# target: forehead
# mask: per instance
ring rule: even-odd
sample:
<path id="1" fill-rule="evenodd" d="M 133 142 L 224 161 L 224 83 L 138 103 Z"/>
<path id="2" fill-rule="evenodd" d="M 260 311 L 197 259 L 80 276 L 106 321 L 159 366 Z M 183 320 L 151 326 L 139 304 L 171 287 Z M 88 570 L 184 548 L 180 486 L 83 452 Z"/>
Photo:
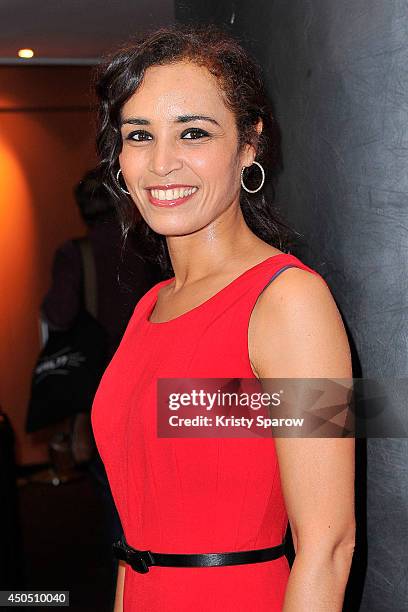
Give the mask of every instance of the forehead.
<path id="1" fill-rule="evenodd" d="M 206 67 L 189 62 L 179 62 L 173 64 L 149 67 L 146 71 L 142 82 L 138 89 L 125 104 L 122 110 L 122 119 L 131 114 L 153 119 L 162 120 L 170 119 L 175 116 L 186 114 L 210 114 L 218 120 L 225 122 L 234 121 L 234 117 L 232 113 L 225 105 L 222 92 L 215 77 L 210 73 Z"/>

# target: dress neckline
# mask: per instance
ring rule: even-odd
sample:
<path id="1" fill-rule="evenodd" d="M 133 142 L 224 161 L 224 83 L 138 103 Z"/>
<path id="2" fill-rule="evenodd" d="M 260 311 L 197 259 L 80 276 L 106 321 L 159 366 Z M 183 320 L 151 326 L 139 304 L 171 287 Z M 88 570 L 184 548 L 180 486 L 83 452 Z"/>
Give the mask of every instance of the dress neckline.
<path id="1" fill-rule="evenodd" d="M 210 303 L 211 303 L 249 273 L 260 267 L 273 259 L 281 258 L 294 257 L 293 255 L 286 253 L 279 253 L 279 254 L 271 256 L 246 270 L 214 294 L 200 304 L 185 312 L 169 320 L 156 322 L 150 321 L 149 318 L 152 313 L 157 302 L 159 289 L 164 286 L 168 285 L 175 280 L 175 277 L 162 281 L 158 285 L 153 297 L 145 313 L 144 319 L 147 324 L 152 327 L 157 326 L 157 327 L 174 324 L 189 317 Z"/>

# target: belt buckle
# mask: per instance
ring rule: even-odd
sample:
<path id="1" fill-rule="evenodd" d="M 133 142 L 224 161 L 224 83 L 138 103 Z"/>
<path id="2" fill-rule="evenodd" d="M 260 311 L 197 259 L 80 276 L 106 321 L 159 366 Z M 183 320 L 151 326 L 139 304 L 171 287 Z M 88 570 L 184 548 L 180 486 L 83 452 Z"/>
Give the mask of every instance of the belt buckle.
<path id="1" fill-rule="evenodd" d="M 126 548 L 126 561 L 133 569 L 139 573 L 145 573 L 149 572 L 149 565 L 143 555 L 147 555 L 148 561 L 153 562 L 149 551 L 143 551 L 127 547 Z"/>
<path id="2" fill-rule="evenodd" d="M 149 572 L 149 567 L 144 559 L 141 554 L 141 551 L 134 551 L 136 552 L 131 554 L 133 555 L 129 555 L 129 560 L 127 561 L 132 568 L 134 570 L 138 572 L 139 573 L 145 573 Z"/>

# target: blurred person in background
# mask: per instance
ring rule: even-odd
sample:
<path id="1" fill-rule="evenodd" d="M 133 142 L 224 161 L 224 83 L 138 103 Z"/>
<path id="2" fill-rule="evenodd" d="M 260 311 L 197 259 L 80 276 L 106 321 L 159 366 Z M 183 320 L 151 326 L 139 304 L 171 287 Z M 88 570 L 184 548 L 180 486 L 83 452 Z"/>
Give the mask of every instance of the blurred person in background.
<path id="1" fill-rule="evenodd" d="M 100 181 L 96 170 L 90 170 L 73 190 L 81 216 L 87 227 L 87 236 L 91 245 L 96 267 L 98 302 L 98 320 L 107 331 L 108 339 L 108 357 L 112 357 L 119 343 L 136 304 L 142 295 L 157 281 L 158 275 L 156 268 L 149 266 L 139 258 L 131 242 L 131 237 L 124 248 L 121 229 L 109 193 Z M 82 295 L 82 264 L 80 251 L 74 240 L 67 240 L 57 250 L 54 257 L 51 286 L 44 299 L 41 307 L 42 315 L 51 329 L 67 329 L 72 325 L 81 307 Z"/>

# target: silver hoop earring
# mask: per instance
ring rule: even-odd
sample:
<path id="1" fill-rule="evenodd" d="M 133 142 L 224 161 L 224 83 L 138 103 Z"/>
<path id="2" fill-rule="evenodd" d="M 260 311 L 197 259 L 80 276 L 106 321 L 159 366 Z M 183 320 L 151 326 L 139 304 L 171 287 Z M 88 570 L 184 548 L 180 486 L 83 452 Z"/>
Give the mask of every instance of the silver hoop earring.
<path id="1" fill-rule="evenodd" d="M 254 190 L 252 190 L 248 189 L 244 183 L 243 177 L 244 171 L 246 167 L 244 166 L 241 171 L 241 184 L 245 191 L 249 193 L 255 193 L 261 190 L 264 184 L 265 180 L 265 174 L 264 170 L 262 166 L 259 162 L 253 160 L 253 164 L 257 165 L 260 169 L 261 170 L 262 178 L 260 185 Z"/>
<path id="2" fill-rule="evenodd" d="M 119 169 L 116 175 L 116 179 L 119 187 L 122 192 L 128 195 L 130 195 L 130 192 L 126 191 L 120 184 L 119 177 L 121 173 L 122 172 L 120 168 Z"/>

